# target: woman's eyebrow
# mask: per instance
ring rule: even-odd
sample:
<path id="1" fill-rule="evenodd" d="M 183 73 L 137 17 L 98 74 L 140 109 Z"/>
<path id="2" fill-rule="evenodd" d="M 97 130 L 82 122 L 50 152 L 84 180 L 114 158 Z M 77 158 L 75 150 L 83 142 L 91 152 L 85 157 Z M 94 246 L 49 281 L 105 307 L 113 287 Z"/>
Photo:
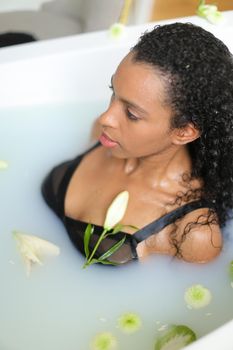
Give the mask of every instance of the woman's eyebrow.
<path id="1" fill-rule="evenodd" d="M 128 106 L 133 108 L 146 115 L 147 114 L 149 113 L 144 109 L 135 103 L 133 102 L 120 97 L 119 100 L 121 101 Z"/>
<path id="2" fill-rule="evenodd" d="M 128 106 L 136 109 L 142 113 L 144 114 L 148 114 L 148 112 L 144 109 L 135 103 L 126 99 L 119 97 L 119 100 Z M 114 92 L 113 79 L 114 75 L 112 75 L 111 78 L 111 86 Z"/>

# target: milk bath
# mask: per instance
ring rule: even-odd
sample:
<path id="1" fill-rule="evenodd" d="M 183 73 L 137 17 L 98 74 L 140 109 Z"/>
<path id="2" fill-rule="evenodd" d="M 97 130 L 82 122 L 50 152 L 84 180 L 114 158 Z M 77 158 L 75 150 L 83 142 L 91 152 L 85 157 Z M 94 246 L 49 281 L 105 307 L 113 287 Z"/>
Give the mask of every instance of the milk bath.
<path id="1" fill-rule="evenodd" d="M 162 256 L 154 256 L 141 263 L 136 261 L 124 266 L 116 267 L 100 266 L 94 265 L 84 270 L 82 268 L 84 258 L 72 245 L 62 224 L 44 202 L 41 196 L 40 187 L 42 180 L 51 167 L 62 161 L 73 157 L 88 147 L 90 136 L 90 124 L 107 105 L 106 101 L 95 101 L 83 105 L 67 104 L 57 106 L 49 105 L 40 105 L 32 107 L 4 108 L 0 110 L 1 119 L 0 158 L 6 160 L 9 165 L 8 169 L 0 171 L 1 210 L 0 237 L 0 274 L 1 278 L 0 301 L 0 349 L 5 350 L 67 350 L 86 350 L 90 348 L 91 340 L 97 333 L 107 331 L 112 333 L 117 339 L 119 349 L 124 350 L 131 348 L 136 350 L 152 349 L 156 338 L 168 324 L 184 324 L 193 329 L 197 336 L 201 337 L 233 318 L 233 291 L 228 273 L 228 266 L 233 257 L 233 238 L 229 236 L 233 227 L 233 223 L 229 223 L 225 230 L 225 243 L 223 252 L 219 258 L 207 265 L 193 265 Z M 37 235 L 58 245 L 61 250 L 60 256 L 45 259 L 44 267 L 34 266 L 30 277 L 26 277 L 26 271 L 12 235 L 12 230 L 20 230 L 26 233 Z M 185 289 L 194 284 L 201 284 L 210 289 L 213 296 L 212 302 L 205 308 L 198 310 L 189 310 L 185 304 L 184 297 Z M 133 312 L 138 314 L 142 321 L 142 328 L 134 334 L 125 334 L 117 327 L 117 320 L 124 312 Z"/>

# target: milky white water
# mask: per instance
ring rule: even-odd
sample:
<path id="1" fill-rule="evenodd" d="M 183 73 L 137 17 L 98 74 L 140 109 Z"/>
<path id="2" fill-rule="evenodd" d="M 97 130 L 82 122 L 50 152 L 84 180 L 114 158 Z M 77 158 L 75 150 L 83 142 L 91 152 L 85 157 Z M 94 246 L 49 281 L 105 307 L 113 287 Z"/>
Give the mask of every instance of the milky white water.
<path id="1" fill-rule="evenodd" d="M 72 245 L 61 223 L 43 201 L 40 192 L 41 181 L 52 166 L 81 152 L 87 147 L 90 133 L 90 121 L 94 119 L 104 107 L 105 103 L 98 102 L 84 105 L 46 106 L 0 110 L 1 131 L 0 140 L 0 160 L 7 160 L 10 168 L 0 171 L 0 340 L 0 350 L 88 350 L 92 338 L 99 332 L 109 331 L 117 338 L 119 350 L 152 350 L 156 335 L 161 333 L 160 328 L 167 324 L 185 324 L 192 328 L 196 333 L 200 337 L 233 318 L 233 292 L 228 274 L 228 266 L 233 257 L 233 224 L 229 223 L 224 235 L 232 237 L 225 240 L 224 250 L 220 257 L 213 262 L 206 265 L 193 265 L 173 260 L 167 257 L 154 256 L 143 263 L 135 262 L 122 267 L 92 266 L 87 269 L 82 270 L 83 257 Z M 60 256 L 47 259 L 43 267 L 35 266 L 29 279 L 26 275 L 24 266 L 11 234 L 12 230 L 19 230 L 45 238 L 60 246 L 61 250 Z M 197 310 L 189 310 L 184 302 L 183 296 L 186 288 L 197 283 L 202 284 L 211 290 L 213 297 L 212 302 L 205 308 Z M 130 335 L 124 334 L 116 327 L 118 317 L 125 312 L 134 312 L 140 315 L 142 322 L 142 330 Z"/>

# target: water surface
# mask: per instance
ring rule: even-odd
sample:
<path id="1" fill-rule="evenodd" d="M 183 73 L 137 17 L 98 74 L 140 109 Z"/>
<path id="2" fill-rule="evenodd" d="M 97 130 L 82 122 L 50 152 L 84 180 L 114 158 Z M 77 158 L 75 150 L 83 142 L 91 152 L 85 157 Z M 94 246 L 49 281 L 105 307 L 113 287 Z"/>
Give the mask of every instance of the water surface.
<path id="1" fill-rule="evenodd" d="M 61 223 L 45 204 L 40 193 L 40 183 L 50 168 L 61 161 L 72 158 L 87 147 L 90 134 L 90 124 L 105 106 L 105 102 L 96 102 L 88 105 L 40 106 L 0 110 L 1 129 L 0 146 L 0 158 L 9 161 L 9 169 L 0 171 L 0 207 L 1 211 L 0 230 L 0 350 L 88 350 L 92 338 L 99 332 L 108 331 L 118 338 L 119 350 L 127 350 L 131 348 L 135 350 L 152 350 L 155 338 L 167 324 L 185 324 L 192 328 L 199 338 L 233 318 L 233 293 L 228 274 L 228 264 L 233 258 L 233 233 L 233 223 L 229 223 L 225 231 L 225 236 L 229 236 L 225 241 L 223 253 L 215 261 L 205 265 L 194 265 L 174 260 L 168 257 L 156 256 L 149 258 L 143 263 L 135 262 L 119 268 L 100 266 L 93 266 L 85 270 L 82 269 L 83 258 L 72 245 Z M 11 234 L 12 230 L 20 230 L 26 233 L 37 235 L 53 242 L 61 248 L 61 256 L 47 259 L 43 267 L 35 266 L 29 279 L 26 275 L 25 268 Z M 186 288 L 197 283 L 202 284 L 211 290 L 214 299 L 207 307 L 199 310 L 189 310 L 185 304 L 183 297 Z M 142 320 L 142 329 L 136 333 L 131 335 L 123 334 L 117 326 L 117 317 L 126 312 L 134 312 L 139 314 Z"/>

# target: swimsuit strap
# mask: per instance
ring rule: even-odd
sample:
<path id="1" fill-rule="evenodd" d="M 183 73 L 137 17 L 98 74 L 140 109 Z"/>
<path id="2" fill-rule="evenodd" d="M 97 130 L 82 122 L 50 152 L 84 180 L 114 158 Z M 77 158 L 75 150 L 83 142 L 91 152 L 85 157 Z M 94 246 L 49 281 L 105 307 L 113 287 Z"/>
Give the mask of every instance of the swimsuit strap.
<path id="1" fill-rule="evenodd" d="M 169 213 L 162 216 L 161 218 L 157 219 L 143 228 L 138 231 L 132 236 L 135 240 L 138 243 L 146 239 L 152 235 L 158 233 L 163 229 L 170 224 L 174 223 L 176 220 L 197 209 L 202 208 L 208 208 L 212 207 L 211 204 L 204 200 L 199 200 L 189 203 L 188 203 L 174 210 Z"/>

